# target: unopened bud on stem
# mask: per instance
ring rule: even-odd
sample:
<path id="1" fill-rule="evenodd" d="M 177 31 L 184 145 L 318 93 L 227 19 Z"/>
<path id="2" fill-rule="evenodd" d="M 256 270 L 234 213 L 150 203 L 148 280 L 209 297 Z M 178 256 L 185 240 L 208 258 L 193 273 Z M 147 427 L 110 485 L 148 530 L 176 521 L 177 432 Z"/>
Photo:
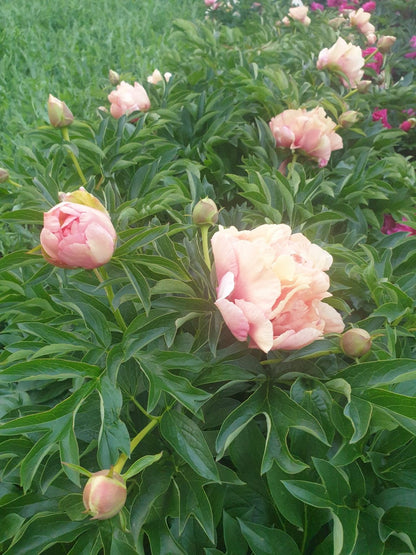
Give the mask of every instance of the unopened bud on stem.
<path id="1" fill-rule="evenodd" d="M 215 202 L 207 197 L 207 198 L 200 200 L 195 206 L 192 213 L 193 223 L 200 226 L 207 225 L 215 225 L 218 221 L 218 210 Z"/>
<path id="2" fill-rule="evenodd" d="M 371 336 L 365 329 L 354 328 L 347 331 L 341 336 L 340 341 L 340 345 L 343 352 L 347 355 L 354 358 L 363 356 L 370 350 L 372 343 Z"/>
<path id="3" fill-rule="evenodd" d="M 48 114 L 50 122 L 53 127 L 60 128 L 66 127 L 72 124 L 74 118 L 72 113 L 64 102 L 50 94 L 48 100 Z"/>
<path id="4" fill-rule="evenodd" d="M 120 512 L 125 503 L 127 495 L 127 491 L 124 479 L 118 474 L 109 469 L 99 471 L 91 475 L 83 491 L 83 502 L 87 512 L 94 518 L 92 519 L 103 520 L 111 518 Z"/>

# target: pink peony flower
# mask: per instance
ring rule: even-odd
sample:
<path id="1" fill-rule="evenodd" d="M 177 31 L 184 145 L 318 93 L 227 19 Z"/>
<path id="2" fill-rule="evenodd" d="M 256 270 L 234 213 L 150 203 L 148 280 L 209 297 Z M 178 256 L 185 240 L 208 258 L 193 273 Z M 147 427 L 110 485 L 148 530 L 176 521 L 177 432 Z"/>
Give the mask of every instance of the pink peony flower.
<path id="1" fill-rule="evenodd" d="M 398 232 L 407 232 L 411 235 L 416 235 L 416 229 L 410 227 L 406 225 L 396 222 L 390 214 L 384 215 L 384 220 L 383 225 L 381 229 L 381 232 L 389 235 Z M 407 221 L 404 217 L 402 221 Z"/>
<path id="2" fill-rule="evenodd" d="M 416 35 L 415 35 L 413 36 L 412 36 L 409 42 L 409 43 L 412 48 L 416 48 Z"/>
<path id="3" fill-rule="evenodd" d="M 108 214 L 103 207 L 101 209 L 76 202 L 63 201 L 44 214 L 44 226 L 40 235 L 40 241 L 44 258 L 53 265 L 64 268 L 75 268 L 94 269 L 108 262 L 113 255 L 116 239 L 116 233 Z"/>
<path id="4" fill-rule="evenodd" d="M 266 224 L 250 231 L 239 231 L 234 227 L 222 228 L 212 236 L 212 246 L 218 283 L 216 304 L 232 334 L 240 341 L 250 340 L 250 347 L 258 348 L 265 352 L 276 349 L 298 349 L 313 342 L 325 333 L 340 333 L 345 328 L 340 315 L 330 306 L 321 300 L 328 297 L 329 279 L 325 272 L 332 265 L 332 257 L 318 245 L 311 243 L 302 233 L 292 234 L 290 227 L 283 224 L 276 225 Z"/>
<path id="5" fill-rule="evenodd" d="M 372 120 L 375 121 L 381 120 L 383 127 L 387 128 L 391 128 L 392 126 L 388 123 L 387 116 L 387 109 L 382 109 L 378 110 L 375 110 L 372 115 Z"/>
<path id="6" fill-rule="evenodd" d="M 412 122 L 408 120 L 407 120 L 403 122 L 399 125 L 399 127 L 400 129 L 406 132 L 408 132 L 412 127 Z"/>
<path id="7" fill-rule="evenodd" d="M 143 86 L 136 82 L 135 82 L 133 86 L 123 81 L 107 96 L 111 104 L 110 112 L 113 117 L 118 119 L 125 114 L 129 114 L 137 110 L 146 111 L 150 109 L 150 100 Z"/>
<path id="8" fill-rule="evenodd" d="M 317 68 L 321 70 L 326 69 L 334 71 L 341 71 L 347 77 L 348 81 L 341 76 L 341 80 L 345 87 L 356 88 L 363 75 L 363 70 L 364 60 L 363 55 L 359 46 L 355 46 L 351 43 L 347 43 L 343 38 L 339 37 L 335 44 L 330 48 L 323 49 L 319 54 L 317 64 Z"/>
<path id="9" fill-rule="evenodd" d="M 366 12 L 370 13 L 374 11 L 376 8 L 376 2 L 374 1 L 368 1 L 362 5 L 362 9 Z"/>
<path id="10" fill-rule="evenodd" d="M 413 52 L 411 52 L 404 54 L 404 57 L 411 59 L 412 59 L 416 58 L 416 50 Z"/>
<path id="11" fill-rule="evenodd" d="M 125 504 L 127 496 L 127 491 L 125 481 L 122 476 L 107 469 L 93 473 L 87 482 L 83 491 L 83 503 L 87 512 L 93 516 L 93 520 L 105 520 L 111 518 L 120 512 Z"/>
<path id="12" fill-rule="evenodd" d="M 316 2 L 312 2 L 310 6 L 311 10 L 314 11 L 318 11 L 316 10 L 323 11 L 324 9 L 324 5 L 320 3 Z"/>
<path id="13" fill-rule="evenodd" d="M 289 17 L 296 21 L 298 21 L 304 25 L 307 26 L 309 25 L 311 21 L 309 17 L 307 15 L 309 7 L 305 6 L 296 6 L 298 7 L 293 7 L 289 9 Z"/>
<path id="14" fill-rule="evenodd" d="M 365 58 L 373 54 L 370 59 L 369 63 L 365 63 L 365 67 L 372 68 L 379 75 L 383 64 L 383 55 L 377 51 L 377 48 L 373 47 L 369 47 L 361 52 Z"/>
<path id="15" fill-rule="evenodd" d="M 367 36 L 367 38 L 370 37 L 370 41 L 369 42 L 373 40 L 373 34 L 374 36 L 374 42 L 376 39 L 374 34 L 375 28 L 369 21 L 371 16 L 370 13 L 366 12 L 360 7 L 358 10 L 350 13 L 349 16 L 350 22 L 352 26 L 356 26 L 360 32 Z"/>
<path id="16" fill-rule="evenodd" d="M 343 145 L 341 137 L 335 133 L 336 124 L 329 118 L 321 107 L 317 107 L 312 110 L 300 109 L 294 110 L 290 109 L 285 111 L 271 119 L 269 125 L 276 140 L 276 146 L 286 148 L 293 150 L 300 150 L 308 156 L 317 160 L 320 167 L 326 166 L 333 150 L 341 149 Z"/>

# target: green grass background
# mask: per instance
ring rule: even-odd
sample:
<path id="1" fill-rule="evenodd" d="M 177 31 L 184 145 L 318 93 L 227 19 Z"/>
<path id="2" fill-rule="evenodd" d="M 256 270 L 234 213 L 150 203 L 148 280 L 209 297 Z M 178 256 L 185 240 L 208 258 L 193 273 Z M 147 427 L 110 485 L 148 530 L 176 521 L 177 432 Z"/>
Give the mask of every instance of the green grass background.
<path id="1" fill-rule="evenodd" d="M 66 102 L 77 118 L 92 118 L 98 106 L 108 104 L 107 95 L 109 91 L 108 72 L 110 68 L 119 72 L 126 80 L 143 82 L 156 66 L 163 72 L 170 69 L 159 64 L 164 52 L 169 49 L 169 38 L 174 18 L 181 17 L 190 19 L 203 17 L 205 4 L 200 0 L 1 0 L 0 32 L 0 143 L 2 151 L 0 167 L 8 158 L 12 159 L 14 150 L 22 143 L 28 145 L 23 132 L 47 121 L 47 98 L 50 93 Z"/>

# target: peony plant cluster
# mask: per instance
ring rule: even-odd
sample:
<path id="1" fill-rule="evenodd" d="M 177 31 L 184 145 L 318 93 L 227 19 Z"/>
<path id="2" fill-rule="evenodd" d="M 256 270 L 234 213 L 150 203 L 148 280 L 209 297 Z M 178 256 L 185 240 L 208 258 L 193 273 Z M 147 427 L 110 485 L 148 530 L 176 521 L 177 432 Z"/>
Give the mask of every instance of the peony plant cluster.
<path id="1" fill-rule="evenodd" d="M 39 553 L 91 553 L 167 555 L 301 554 L 373 555 L 415 553 L 416 429 L 415 315 L 416 91 L 408 50 L 416 46 L 408 0 L 394 0 L 394 10 L 381 1 L 335 0 L 305 3 L 268 0 L 201 0 L 191 6 L 199 18 L 173 20 L 157 49 L 147 58 L 135 35 L 105 51 L 105 65 L 89 75 L 96 93 L 66 103 L 51 94 L 37 129 L 21 138 L 29 145 L 13 145 L 0 167 L 1 223 L 0 289 L 2 322 L 0 369 L 0 549 L 7 555 Z M 109 37 L 120 37 L 131 20 L 140 27 L 153 4 L 142 4 L 140 18 L 119 1 Z M 49 33 L 67 22 L 48 8 Z M 164 20 L 159 12 L 154 29 Z"/>

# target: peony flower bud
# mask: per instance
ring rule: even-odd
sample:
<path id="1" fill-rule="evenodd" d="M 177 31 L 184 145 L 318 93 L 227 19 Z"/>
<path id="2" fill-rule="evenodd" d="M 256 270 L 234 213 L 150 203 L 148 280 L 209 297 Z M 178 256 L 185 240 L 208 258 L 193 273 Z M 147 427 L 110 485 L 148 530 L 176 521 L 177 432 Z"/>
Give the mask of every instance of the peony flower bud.
<path id="1" fill-rule="evenodd" d="M 340 115 L 338 120 L 339 124 L 340 125 L 344 128 L 348 128 L 350 127 L 358 121 L 360 120 L 361 116 L 359 112 L 351 110 L 348 110 Z"/>
<path id="2" fill-rule="evenodd" d="M 94 208 L 108 214 L 106 209 L 98 199 L 87 191 L 84 187 L 80 187 L 79 189 L 70 193 L 60 192 L 58 194 L 59 200 L 62 202 L 70 202 L 87 206 Z"/>
<path id="3" fill-rule="evenodd" d="M 120 512 L 124 505 L 127 497 L 127 491 L 124 479 L 118 474 L 109 470 L 102 470 L 92 474 L 85 486 L 83 493 L 83 502 L 87 512 L 92 515 L 93 519 L 102 520 L 111 518 Z"/>
<path id="4" fill-rule="evenodd" d="M 111 69 L 109 71 L 109 80 L 111 84 L 115 86 L 119 84 L 120 82 L 120 78 L 119 74 L 115 71 Z"/>
<path id="5" fill-rule="evenodd" d="M 77 202 L 62 201 L 44 214 L 44 226 L 40 235 L 40 241 L 44 258 L 50 263 L 61 268 L 73 268 L 95 269 L 109 262 L 113 254 L 117 237 L 109 215 L 103 208 L 92 207 L 87 204 L 80 203 L 78 198 Z M 80 196 L 84 193 L 74 192 L 68 195 Z M 86 194 L 84 198 L 90 199 Z"/>
<path id="6" fill-rule="evenodd" d="M 216 205 L 214 201 L 208 197 L 200 200 L 195 206 L 192 213 L 193 223 L 196 225 L 215 225 L 218 221 L 218 210 Z"/>
<path id="7" fill-rule="evenodd" d="M 53 127 L 58 128 L 66 127 L 72 124 L 74 117 L 72 113 L 64 102 L 50 94 L 48 100 L 48 114 L 50 122 Z"/>
<path id="8" fill-rule="evenodd" d="M 343 352 L 347 355 L 354 358 L 363 356 L 370 350 L 372 343 L 371 336 L 366 330 L 358 328 L 354 328 L 347 331 L 341 336 L 340 341 L 340 345 Z"/>
<path id="9" fill-rule="evenodd" d="M 377 46 L 378 50 L 382 53 L 388 53 L 391 49 L 396 40 L 396 37 L 386 35 L 388 36 L 383 36 L 378 39 Z"/>
<path id="10" fill-rule="evenodd" d="M 358 83 L 357 84 L 357 88 L 358 92 L 363 94 L 368 92 L 369 89 L 372 84 L 372 81 L 368 80 L 362 80 Z"/>
<path id="11" fill-rule="evenodd" d="M 9 179 L 9 173 L 6 169 L 0 168 L 0 183 L 3 183 L 8 181 Z"/>

